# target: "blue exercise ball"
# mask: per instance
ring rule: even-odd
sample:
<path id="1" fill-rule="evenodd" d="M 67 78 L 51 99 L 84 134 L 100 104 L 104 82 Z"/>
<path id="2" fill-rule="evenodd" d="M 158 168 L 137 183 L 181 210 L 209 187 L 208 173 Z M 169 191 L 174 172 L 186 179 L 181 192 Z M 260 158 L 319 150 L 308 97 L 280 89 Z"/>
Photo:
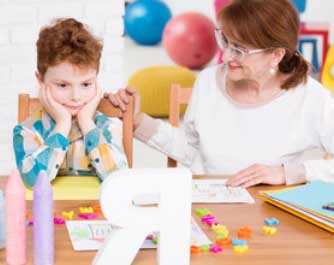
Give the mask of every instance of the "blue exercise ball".
<path id="1" fill-rule="evenodd" d="M 308 0 L 292 0 L 292 2 L 296 7 L 299 13 L 304 13 L 307 5 L 306 1 Z"/>
<path id="2" fill-rule="evenodd" d="M 172 14 L 169 8 L 163 1 L 157 0 L 137 0 L 127 5 L 125 12 L 124 23 L 125 21 L 125 29 L 129 37 L 139 44 L 144 45 L 153 45 L 157 44 L 161 41 L 164 28 L 166 24 L 172 16 Z"/>

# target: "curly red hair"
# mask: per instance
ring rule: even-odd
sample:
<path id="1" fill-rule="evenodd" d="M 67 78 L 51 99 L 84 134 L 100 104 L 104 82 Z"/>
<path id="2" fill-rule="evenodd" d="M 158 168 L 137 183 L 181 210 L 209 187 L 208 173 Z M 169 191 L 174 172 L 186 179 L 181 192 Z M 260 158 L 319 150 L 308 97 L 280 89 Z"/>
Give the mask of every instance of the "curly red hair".
<path id="1" fill-rule="evenodd" d="M 44 27 L 40 32 L 38 40 L 36 44 L 37 46 L 37 68 L 39 73 L 43 79 L 48 67 L 57 65 L 65 61 L 81 68 L 91 67 L 99 70 L 100 60 L 103 46 L 101 41 L 94 36 L 88 29 L 86 25 L 72 18 L 66 19 L 58 19 L 49 26 Z"/>

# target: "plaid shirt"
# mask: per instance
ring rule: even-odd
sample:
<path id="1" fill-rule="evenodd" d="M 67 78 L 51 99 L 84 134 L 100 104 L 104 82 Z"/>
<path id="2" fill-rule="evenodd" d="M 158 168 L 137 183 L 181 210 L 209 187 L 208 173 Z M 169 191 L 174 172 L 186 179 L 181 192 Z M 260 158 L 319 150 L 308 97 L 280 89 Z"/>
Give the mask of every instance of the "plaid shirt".
<path id="1" fill-rule="evenodd" d="M 51 182 L 57 175 L 98 175 L 101 180 L 117 169 L 128 168 L 127 161 L 122 145 L 122 124 L 119 119 L 107 117 L 101 113 L 95 112 L 95 121 L 96 127 L 83 136 L 76 120 L 73 120 L 71 130 L 67 139 L 61 133 L 52 134 L 55 125 L 54 121 L 45 111 L 41 110 L 31 115 L 31 117 L 15 127 L 13 133 L 13 143 L 17 167 L 20 171 L 23 179 L 27 186 L 34 186 L 38 175 L 41 170 L 46 170 Z"/>

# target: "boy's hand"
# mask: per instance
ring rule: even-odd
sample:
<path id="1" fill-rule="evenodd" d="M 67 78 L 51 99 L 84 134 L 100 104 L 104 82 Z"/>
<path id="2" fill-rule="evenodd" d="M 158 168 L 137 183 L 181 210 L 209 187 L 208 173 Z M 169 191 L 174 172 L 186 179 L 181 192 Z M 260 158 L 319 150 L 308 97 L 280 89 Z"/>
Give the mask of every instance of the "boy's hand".
<path id="1" fill-rule="evenodd" d="M 56 123 L 56 128 L 55 126 L 54 132 L 58 132 L 63 134 L 64 136 L 68 135 L 71 128 L 71 124 L 72 116 L 70 112 L 62 105 L 55 101 L 52 96 L 50 91 L 50 87 L 47 85 L 43 85 L 40 87 L 40 91 L 39 95 L 40 101 L 43 107 L 49 115 L 53 118 Z"/>
<path id="2" fill-rule="evenodd" d="M 88 133 L 91 129 L 95 128 L 95 124 L 93 119 L 98 105 L 100 101 L 102 96 L 102 92 L 100 87 L 97 83 L 96 86 L 96 94 L 92 99 L 92 100 L 82 107 L 80 111 L 77 113 L 77 117 L 78 123 L 83 133 L 84 134 Z"/>

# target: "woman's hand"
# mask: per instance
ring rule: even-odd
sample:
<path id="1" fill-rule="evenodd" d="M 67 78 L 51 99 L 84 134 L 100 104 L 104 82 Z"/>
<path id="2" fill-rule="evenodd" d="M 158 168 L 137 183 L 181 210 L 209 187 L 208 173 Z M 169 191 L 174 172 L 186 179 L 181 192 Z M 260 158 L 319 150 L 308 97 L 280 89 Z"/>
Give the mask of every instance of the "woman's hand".
<path id="1" fill-rule="evenodd" d="M 241 187 L 245 188 L 256 185 L 261 183 L 274 185 L 285 184 L 285 174 L 283 166 L 270 166 L 258 164 L 255 164 L 245 169 L 230 177 L 225 185 L 232 187 Z"/>
<path id="2" fill-rule="evenodd" d="M 123 112 L 126 111 L 126 107 L 129 103 L 129 96 L 134 96 L 134 98 L 140 97 L 139 96 L 135 88 L 128 87 L 128 88 L 123 89 L 119 89 L 115 94 L 111 93 L 106 93 L 105 92 L 104 97 L 109 99 L 109 100 L 115 107 L 119 107 Z M 136 105 L 135 108 L 136 110 Z"/>
<path id="3" fill-rule="evenodd" d="M 96 93 L 94 97 L 87 103 L 83 106 L 77 114 L 77 119 L 79 126 L 84 134 L 88 132 L 92 129 L 96 127 L 94 121 L 94 116 L 97 108 L 102 96 L 102 92 L 100 87 L 97 83 L 96 86 Z"/>
<path id="4" fill-rule="evenodd" d="M 104 96 L 106 98 L 111 102 L 113 106 L 120 108 L 123 112 L 126 111 L 127 106 L 129 103 L 129 96 L 133 96 L 134 98 L 134 120 L 135 128 L 139 125 L 142 118 L 143 113 L 140 112 L 141 105 L 140 100 L 140 96 L 137 92 L 135 88 L 128 87 L 128 88 L 123 89 L 119 89 L 115 94 L 111 93 L 105 93 Z"/>
<path id="5" fill-rule="evenodd" d="M 62 105 L 54 100 L 51 94 L 50 87 L 47 85 L 42 85 L 40 88 L 39 97 L 41 104 L 48 114 L 53 118 L 56 123 L 56 128 L 55 126 L 54 132 L 58 132 L 63 134 L 64 136 L 68 135 L 71 128 L 71 126 L 72 116 L 69 110 L 67 109 Z"/>

